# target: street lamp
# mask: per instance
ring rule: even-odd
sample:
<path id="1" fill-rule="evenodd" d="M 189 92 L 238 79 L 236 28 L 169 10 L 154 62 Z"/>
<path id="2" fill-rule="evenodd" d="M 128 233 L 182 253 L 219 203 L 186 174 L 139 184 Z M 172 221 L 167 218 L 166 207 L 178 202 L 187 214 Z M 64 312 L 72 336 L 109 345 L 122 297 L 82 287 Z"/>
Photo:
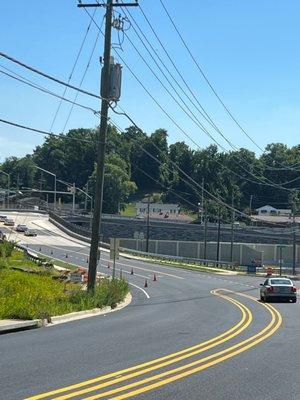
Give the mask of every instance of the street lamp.
<path id="1" fill-rule="evenodd" d="M 72 184 L 62 180 L 57 179 L 58 182 L 65 184 L 68 188 L 69 190 L 70 188 L 70 194 L 71 192 L 73 196 L 72 207 L 73 215 L 75 212 L 75 197 L 76 189 L 77 189 L 74 182 L 73 184 Z"/>
<path id="2" fill-rule="evenodd" d="M 7 208 L 9 208 L 9 201 L 10 185 L 10 174 L 5 172 L 6 171 L 0 170 L 0 173 L 2 173 L 7 176 Z"/>
<path id="3" fill-rule="evenodd" d="M 56 210 L 56 182 L 57 181 L 56 174 L 53 173 L 38 166 L 34 166 L 38 169 L 53 176 L 54 176 L 54 210 Z"/>

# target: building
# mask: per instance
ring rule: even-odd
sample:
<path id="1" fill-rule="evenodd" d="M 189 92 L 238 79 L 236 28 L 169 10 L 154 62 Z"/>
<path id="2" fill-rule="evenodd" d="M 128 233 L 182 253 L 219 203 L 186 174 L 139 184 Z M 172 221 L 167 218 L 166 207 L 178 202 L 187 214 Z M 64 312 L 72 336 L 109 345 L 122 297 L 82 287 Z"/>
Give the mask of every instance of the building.
<path id="1" fill-rule="evenodd" d="M 164 204 L 161 202 L 150 202 L 149 205 L 149 213 L 151 217 L 162 218 L 170 218 L 178 216 L 180 212 L 180 208 L 179 204 L 170 204 L 168 203 Z M 148 213 L 148 202 L 146 201 L 136 202 L 136 215 L 139 217 L 143 217 L 147 215 Z"/>
<path id="2" fill-rule="evenodd" d="M 260 207 L 255 210 L 258 214 L 260 216 L 290 216 L 292 212 L 292 210 L 290 209 L 278 209 L 273 207 L 269 205 L 265 205 L 265 206 Z"/>

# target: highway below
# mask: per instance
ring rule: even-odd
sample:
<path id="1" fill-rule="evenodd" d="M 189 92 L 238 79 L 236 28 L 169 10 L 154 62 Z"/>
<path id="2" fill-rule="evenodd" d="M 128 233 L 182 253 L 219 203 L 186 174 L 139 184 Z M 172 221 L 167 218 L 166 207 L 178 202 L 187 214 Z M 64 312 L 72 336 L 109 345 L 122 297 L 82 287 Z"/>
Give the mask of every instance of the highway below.
<path id="1" fill-rule="evenodd" d="M 118 312 L 29 331 L 16 332 L 0 336 L 0 400 L 78 399 L 112 399 L 183 400 L 300 400 L 300 344 L 298 339 L 300 330 L 299 303 L 258 303 L 259 285 L 264 279 L 248 276 L 212 274 L 179 269 L 122 257 L 116 264 L 117 277 L 120 271 L 130 284 L 133 299 L 130 305 Z M 46 215 L 10 213 L 16 224 L 24 223 L 38 231 L 38 237 L 27 237 L 0 226 L 10 238 L 48 256 L 86 267 L 89 251 L 88 244 L 72 238 L 49 222 Z M 110 275 L 112 268 L 108 268 L 109 252 L 102 251 L 98 271 Z M 143 287 L 147 278 L 148 287 Z M 153 281 L 154 273 L 158 281 Z"/>

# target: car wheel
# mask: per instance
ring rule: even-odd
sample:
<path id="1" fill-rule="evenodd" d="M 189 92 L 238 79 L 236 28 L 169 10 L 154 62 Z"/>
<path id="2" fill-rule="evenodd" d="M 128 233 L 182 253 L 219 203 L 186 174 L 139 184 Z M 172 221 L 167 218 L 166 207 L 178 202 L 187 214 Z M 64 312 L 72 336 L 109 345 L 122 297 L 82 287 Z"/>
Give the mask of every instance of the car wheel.
<path id="1" fill-rule="evenodd" d="M 295 303 L 297 302 L 297 298 L 292 298 L 292 302 Z"/>
<path id="2" fill-rule="evenodd" d="M 261 293 L 260 296 L 260 301 L 263 302 L 265 301 L 265 299 L 262 295 Z"/>

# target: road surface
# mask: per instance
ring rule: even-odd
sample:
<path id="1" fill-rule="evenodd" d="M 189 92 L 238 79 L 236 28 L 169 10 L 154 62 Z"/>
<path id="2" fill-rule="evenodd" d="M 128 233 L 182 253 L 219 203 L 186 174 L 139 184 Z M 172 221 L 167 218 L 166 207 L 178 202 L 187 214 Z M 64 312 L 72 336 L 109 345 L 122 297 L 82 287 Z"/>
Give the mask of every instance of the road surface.
<path id="1" fill-rule="evenodd" d="M 163 400 L 167 399 L 244 400 L 300 400 L 300 386 L 299 303 L 263 304 L 257 301 L 261 279 L 255 277 L 215 275 L 178 269 L 121 257 L 117 265 L 131 285 L 133 300 L 130 306 L 118 312 L 31 331 L 12 333 L 0 337 L 0 388 L 0 398 L 6 400 L 31 399 L 121 399 L 130 398 Z M 16 223 L 24 223 L 38 230 L 38 237 L 29 238 L 11 232 L 11 238 L 27 244 L 29 248 L 60 259 L 70 261 L 82 266 L 87 266 L 88 245 L 70 237 L 49 223 L 46 216 L 18 214 L 14 216 Z M 102 252 L 99 272 L 110 274 L 112 269 L 107 268 L 108 253 Z M 148 287 L 144 288 L 145 278 L 148 282 Z M 152 281 L 155 273 L 158 281 Z"/>

